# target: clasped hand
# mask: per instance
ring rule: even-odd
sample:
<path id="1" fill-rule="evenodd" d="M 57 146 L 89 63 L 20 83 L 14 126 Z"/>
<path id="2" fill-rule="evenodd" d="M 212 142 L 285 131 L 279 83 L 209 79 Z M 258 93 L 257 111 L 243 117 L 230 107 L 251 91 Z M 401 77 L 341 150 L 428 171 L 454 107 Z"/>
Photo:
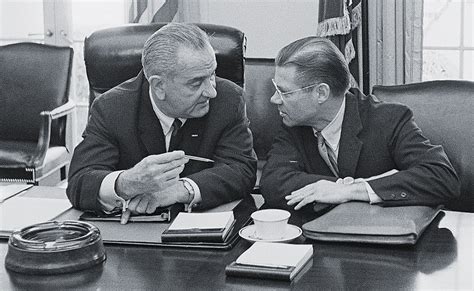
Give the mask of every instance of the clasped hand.
<path id="1" fill-rule="evenodd" d="M 184 151 L 175 151 L 167 153 L 147 156 L 132 168 L 122 172 L 117 179 L 115 188 L 118 195 L 126 200 L 130 199 L 138 195 L 145 194 L 149 194 L 160 191 L 169 187 L 176 183 L 179 178 L 179 174 L 184 170 L 184 166 L 189 160 L 185 156 Z"/>
<path id="2" fill-rule="evenodd" d="M 143 214 L 147 213 L 150 214 L 154 212 L 158 207 L 165 207 L 177 203 L 187 203 L 188 193 L 187 195 L 187 190 L 180 181 L 177 180 L 175 183 L 167 188 L 148 194 L 144 194 L 138 195 L 131 199 L 128 208 L 132 214 Z"/>
<path id="3" fill-rule="evenodd" d="M 172 152 L 148 156 L 138 163 L 132 168 L 124 171 L 117 177 L 115 189 L 118 195 L 126 200 L 130 200 L 128 207 L 129 211 L 122 216 L 122 223 L 126 223 L 131 212 L 135 214 L 152 213 L 159 207 L 167 206 L 179 202 L 185 198 L 187 191 L 179 180 L 179 175 L 184 169 L 184 165 L 190 160 L 185 157 L 184 151 L 176 151 Z"/>
<path id="4" fill-rule="evenodd" d="M 362 179 L 355 179 L 348 177 L 334 182 L 326 180 L 320 180 L 314 183 L 305 186 L 293 192 L 285 197 L 288 205 L 296 205 L 294 209 L 298 210 L 307 204 L 315 202 L 333 204 L 338 204 L 353 200 L 367 200 L 368 198 L 366 189 Z"/>

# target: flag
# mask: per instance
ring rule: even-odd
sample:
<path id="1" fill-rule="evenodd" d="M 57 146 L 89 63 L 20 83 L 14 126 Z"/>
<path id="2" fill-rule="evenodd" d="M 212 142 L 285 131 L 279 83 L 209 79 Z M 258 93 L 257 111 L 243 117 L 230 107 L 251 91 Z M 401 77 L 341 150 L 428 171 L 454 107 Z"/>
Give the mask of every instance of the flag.
<path id="1" fill-rule="evenodd" d="M 178 0 L 131 0 L 129 14 L 129 23 L 141 23 L 143 24 L 155 22 L 172 22 L 174 18 L 177 13 L 178 7 Z"/>
<path id="2" fill-rule="evenodd" d="M 362 16 L 361 0 L 320 0 L 319 5 L 319 20 L 317 32 L 317 36 L 321 37 L 325 37 L 331 40 L 340 50 L 343 53 L 348 64 L 352 75 L 351 82 L 351 86 L 357 86 L 357 82 L 359 79 L 359 74 L 356 45 L 358 40 L 357 35 L 356 28 L 360 25 Z"/>

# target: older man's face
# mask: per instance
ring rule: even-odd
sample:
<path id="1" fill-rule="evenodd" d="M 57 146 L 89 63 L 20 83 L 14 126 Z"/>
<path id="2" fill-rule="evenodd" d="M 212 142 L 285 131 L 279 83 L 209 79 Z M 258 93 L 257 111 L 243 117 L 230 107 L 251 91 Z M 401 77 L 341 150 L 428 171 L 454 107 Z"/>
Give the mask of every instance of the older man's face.
<path id="1" fill-rule="evenodd" d="M 215 72 L 217 65 L 214 52 L 210 47 L 206 49 L 198 51 L 191 49 L 181 47 L 177 53 L 178 63 L 175 69 L 175 76 L 167 78 L 164 85 L 165 96 L 168 109 L 167 112 L 170 117 L 189 118 L 194 118 L 201 117 L 208 113 L 209 109 L 209 100 L 217 95 L 216 89 Z"/>

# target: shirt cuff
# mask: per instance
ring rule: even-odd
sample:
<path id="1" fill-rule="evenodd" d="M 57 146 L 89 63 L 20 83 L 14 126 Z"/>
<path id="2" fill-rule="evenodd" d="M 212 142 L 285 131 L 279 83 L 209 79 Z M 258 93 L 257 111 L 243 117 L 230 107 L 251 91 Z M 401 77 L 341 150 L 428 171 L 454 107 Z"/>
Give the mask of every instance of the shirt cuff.
<path id="1" fill-rule="evenodd" d="M 192 209 L 192 208 L 196 207 L 198 204 L 202 202 L 202 199 L 200 190 L 198 185 L 192 180 L 188 178 L 180 178 L 180 180 L 188 182 L 189 184 L 192 188 L 194 196 L 192 201 L 187 205 L 187 209 L 190 213 Z"/>
<path id="2" fill-rule="evenodd" d="M 369 184 L 368 182 L 364 181 L 363 182 L 366 188 L 368 195 L 370 203 L 371 204 L 381 203 L 383 200 L 377 195 Z"/>
<path id="3" fill-rule="evenodd" d="M 126 204 L 126 201 L 122 197 L 118 196 L 115 190 L 115 183 L 118 177 L 123 171 L 114 171 L 106 176 L 102 182 L 99 190 L 99 194 L 98 198 L 104 212 L 110 213 Z"/>

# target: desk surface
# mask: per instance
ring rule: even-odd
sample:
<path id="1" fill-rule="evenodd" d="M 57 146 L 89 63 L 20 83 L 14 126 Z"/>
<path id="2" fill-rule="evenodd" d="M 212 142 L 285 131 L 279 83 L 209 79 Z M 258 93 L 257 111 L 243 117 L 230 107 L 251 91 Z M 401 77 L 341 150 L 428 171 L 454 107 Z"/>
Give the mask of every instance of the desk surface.
<path id="1" fill-rule="evenodd" d="M 242 239 L 231 251 L 192 250 L 154 247 L 120 246 L 106 245 L 107 259 L 104 264 L 90 269 L 68 274 L 51 276 L 30 276 L 7 271 L 3 265 L 7 250 L 6 240 L 0 240 L 0 290 L 27 289 L 31 290 L 46 289 L 55 290 L 59 289 L 122 290 L 255 290 L 320 290 L 337 289 L 364 290 L 401 289 L 474 290 L 473 272 L 474 268 L 474 214 L 446 211 L 444 217 L 440 217 L 427 229 L 416 246 L 406 247 L 314 242 L 314 255 L 310 269 L 298 276 L 292 283 L 275 281 L 225 277 L 224 267 L 236 258 L 251 245 Z"/>

